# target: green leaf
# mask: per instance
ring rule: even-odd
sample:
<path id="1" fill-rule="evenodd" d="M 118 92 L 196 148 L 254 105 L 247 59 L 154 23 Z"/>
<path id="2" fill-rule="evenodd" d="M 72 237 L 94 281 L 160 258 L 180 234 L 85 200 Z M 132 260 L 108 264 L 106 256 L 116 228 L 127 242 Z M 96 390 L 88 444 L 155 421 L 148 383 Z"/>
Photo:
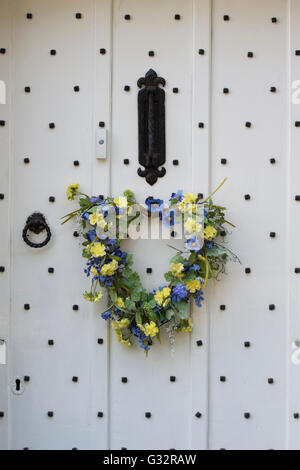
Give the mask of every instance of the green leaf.
<path id="1" fill-rule="evenodd" d="M 148 302 L 149 307 L 152 309 L 154 309 L 156 306 L 156 301 L 154 298 L 152 299 Z"/>
<path id="2" fill-rule="evenodd" d="M 158 317 L 156 313 L 152 310 L 150 310 L 148 314 L 148 316 L 150 319 L 151 320 L 155 322 L 159 321 L 158 320 Z"/>
<path id="3" fill-rule="evenodd" d="M 118 295 L 114 288 L 110 288 L 109 290 L 109 294 L 111 299 L 113 303 L 117 303 L 116 302 L 118 298 Z"/>
<path id="4" fill-rule="evenodd" d="M 189 303 L 182 301 L 181 302 L 175 303 L 177 310 L 178 308 L 179 315 L 181 319 L 185 319 L 188 318 L 189 314 Z"/>
<path id="5" fill-rule="evenodd" d="M 137 312 L 135 317 L 137 325 L 142 325 L 142 318 L 140 312 Z"/>
<path id="6" fill-rule="evenodd" d="M 174 315 L 174 311 L 171 309 L 169 309 L 166 313 L 166 318 L 168 321 L 171 320 L 171 319 Z"/>
<path id="7" fill-rule="evenodd" d="M 184 263 L 186 261 L 182 256 L 181 254 L 179 254 L 175 255 L 174 257 L 172 257 L 170 261 L 172 262 L 170 263 Z"/>

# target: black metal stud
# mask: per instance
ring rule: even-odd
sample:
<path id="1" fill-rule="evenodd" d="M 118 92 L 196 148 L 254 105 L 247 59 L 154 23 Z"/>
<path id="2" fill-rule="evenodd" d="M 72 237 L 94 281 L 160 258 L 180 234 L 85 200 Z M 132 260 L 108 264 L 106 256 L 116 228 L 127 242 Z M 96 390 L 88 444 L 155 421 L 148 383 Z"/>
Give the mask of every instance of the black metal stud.
<path id="1" fill-rule="evenodd" d="M 296 56 L 300 56 L 300 50 L 296 50 L 295 53 Z"/>
<path id="2" fill-rule="evenodd" d="M 130 14 L 126 14 L 124 17 L 124 19 L 128 21 L 131 20 L 131 15 Z"/>
<path id="3" fill-rule="evenodd" d="M 224 21 L 229 21 L 230 19 L 229 15 L 224 15 L 223 17 Z"/>
<path id="4" fill-rule="evenodd" d="M 253 52 L 249 51 L 247 55 L 249 59 L 250 58 L 253 58 L 254 56 Z"/>
<path id="5" fill-rule="evenodd" d="M 295 127 L 300 127 L 300 121 L 296 121 L 295 123 Z"/>
<path id="6" fill-rule="evenodd" d="M 170 382 L 175 382 L 176 381 L 176 377 L 174 376 L 170 376 Z"/>
<path id="7" fill-rule="evenodd" d="M 222 158 L 221 160 L 221 164 L 224 165 L 228 164 L 227 163 L 227 159 L 226 158 Z"/>
<path id="8" fill-rule="evenodd" d="M 3 193 L 0 193 L 0 200 L 4 200 L 5 196 Z"/>
<path id="9" fill-rule="evenodd" d="M 174 166 L 178 166 L 179 164 L 179 160 L 173 160 L 173 164 Z"/>
<path id="10" fill-rule="evenodd" d="M 98 338 L 97 340 L 97 344 L 100 345 L 102 345 L 104 342 L 103 338 Z"/>
<path id="11" fill-rule="evenodd" d="M 295 201 L 299 202 L 300 200 L 300 195 L 296 195 L 295 197 Z"/>
<path id="12" fill-rule="evenodd" d="M 97 417 L 99 418 L 103 418 L 104 414 L 102 411 L 100 411 L 97 413 Z"/>
<path id="13" fill-rule="evenodd" d="M 227 234 L 228 233 L 224 230 L 223 229 L 220 233 L 220 236 L 225 237 Z"/>
<path id="14" fill-rule="evenodd" d="M 99 52 L 100 52 L 101 55 L 105 55 L 106 53 L 106 49 L 105 48 L 101 48 Z"/>
<path id="15" fill-rule="evenodd" d="M 244 413 L 245 420 L 246 419 L 250 419 L 251 415 L 249 412 L 248 412 Z"/>
<path id="16" fill-rule="evenodd" d="M 148 419 L 152 418 L 151 417 L 151 412 L 145 412 L 145 417 Z"/>
<path id="17" fill-rule="evenodd" d="M 294 413 L 293 417 L 294 415 L 294 419 L 298 419 L 297 420 L 300 418 L 300 414 L 298 413 Z"/>
<path id="18" fill-rule="evenodd" d="M 73 234 L 74 237 L 77 238 L 79 237 L 79 233 L 76 231 L 74 231 Z"/>
<path id="19" fill-rule="evenodd" d="M 79 92 L 80 91 L 80 87 L 77 85 L 75 86 L 74 87 L 74 92 Z"/>
<path id="20" fill-rule="evenodd" d="M 124 85 L 124 90 L 125 92 L 129 92 L 131 88 L 130 86 L 126 85 L 125 87 Z"/>
<path id="21" fill-rule="evenodd" d="M 270 232 L 269 236 L 271 237 L 269 238 L 276 238 L 276 232 Z"/>
<path id="22" fill-rule="evenodd" d="M 276 163 L 276 159 L 275 158 L 271 158 L 270 161 L 271 164 L 275 164 Z"/>
<path id="23" fill-rule="evenodd" d="M 205 55 L 205 50 L 203 49 L 199 49 L 199 55 Z"/>
<path id="24" fill-rule="evenodd" d="M 30 159 L 27 157 L 25 158 L 24 158 L 23 162 L 24 160 L 24 164 L 29 164 L 30 163 Z"/>
<path id="25" fill-rule="evenodd" d="M 298 267 L 296 267 L 295 270 L 295 274 L 300 274 L 300 268 Z"/>
<path id="26" fill-rule="evenodd" d="M 269 306 L 269 310 L 272 311 L 274 311 L 276 307 L 275 304 L 270 304 Z"/>
<path id="27" fill-rule="evenodd" d="M 50 339 L 49 341 L 48 339 L 48 345 L 50 346 L 54 346 L 54 340 Z"/>
<path id="28" fill-rule="evenodd" d="M 175 87 L 174 89 L 173 87 L 173 92 L 174 94 L 178 94 L 179 93 L 179 89 Z"/>
<path id="29" fill-rule="evenodd" d="M 73 307 L 73 311 L 78 311 L 79 310 L 79 306 L 77 305 L 73 305 L 72 309 Z"/>
<path id="30" fill-rule="evenodd" d="M 33 14 L 31 13 L 27 13 L 26 16 L 27 19 L 32 19 L 33 18 Z"/>
<path id="31" fill-rule="evenodd" d="M 30 93 L 31 92 L 31 88 L 28 86 L 27 85 L 24 89 L 25 93 Z"/>
<path id="32" fill-rule="evenodd" d="M 0 418 L 4 418 L 5 414 L 3 411 L 0 411 Z"/>
<path id="33" fill-rule="evenodd" d="M 155 56 L 155 52 L 153 51 L 149 51 L 149 53 L 148 53 L 150 57 L 154 57 Z"/>
<path id="34" fill-rule="evenodd" d="M 30 383 L 30 376 L 24 376 L 24 382 L 28 383 L 29 381 Z"/>
<path id="35" fill-rule="evenodd" d="M 220 382 L 224 383 L 225 381 L 226 383 L 226 377 L 225 376 L 221 376 L 220 378 Z"/>
<path id="36" fill-rule="evenodd" d="M 251 272 L 251 268 L 245 268 L 245 272 L 246 274 L 250 274 Z"/>
<path id="37" fill-rule="evenodd" d="M 223 88 L 223 93 L 225 94 L 229 94 L 229 89 L 227 88 Z"/>
<path id="38" fill-rule="evenodd" d="M 78 377 L 77 376 L 73 376 L 72 378 L 72 382 L 77 383 L 78 381 Z"/>
<path id="39" fill-rule="evenodd" d="M 28 311 L 29 309 L 30 311 L 30 304 L 24 304 L 24 310 Z"/>
<path id="40" fill-rule="evenodd" d="M 198 193 L 197 198 L 198 196 L 198 199 L 202 200 L 204 198 L 204 194 L 202 193 Z"/>
<path id="41" fill-rule="evenodd" d="M 50 55 L 55 56 L 56 54 L 56 50 L 55 49 L 51 49 L 50 51 Z"/>
<path id="42" fill-rule="evenodd" d="M 5 267 L 4 266 L 0 266 L 0 273 L 4 273 L 5 271 Z"/>
<path id="43" fill-rule="evenodd" d="M 177 237 L 176 236 L 176 232 L 175 231 L 171 231 L 170 236 L 173 238 Z"/>
<path id="44" fill-rule="evenodd" d="M 202 416 L 203 415 L 199 412 L 198 411 L 195 415 L 196 418 L 200 419 Z"/>
<path id="45" fill-rule="evenodd" d="M 276 93 L 277 92 L 277 88 L 273 86 L 270 88 L 270 92 L 272 93 Z"/>
<path id="46" fill-rule="evenodd" d="M 225 311 L 226 309 L 226 305 L 220 305 L 220 309 L 221 311 Z"/>
<path id="47" fill-rule="evenodd" d="M 99 123 L 99 127 L 102 128 L 106 127 L 105 126 L 105 122 L 104 121 L 100 121 Z"/>
<path id="48" fill-rule="evenodd" d="M 55 197 L 54 196 L 50 196 L 49 198 L 49 202 L 52 203 L 56 202 L 55 201 Z"/>
<path id="49" fill-rule="evenodd" d="M 250 128 L 251 128 L 252 124 L 251 122 L 246 122 L 245 125 L 245 127 Z"/>
<path id="50" fill-rule="evenodd" d="M 126 158 L 126 159 L 123 160 L 124 165 L 129 165 L 130 164 L 130 160 Z"/>
<path id="51" fill-rule="evenodd" d="M 75 17 L 77 18 L 75 19 L 81 19 L 82 18 L 82 14 L 80 13 L 76 13 Z"/>
<path id="52" fill-rule="evenodd" d="M 76 167 L 80 166 L 80 162 L 77 160 L 76 159 L 73 163 L 74 166 Z"/>
<path id="53" fill-rule="evenodd" d="M 250 348 L 251 347 L 251 343 L 249 341 L 245 341 L 247 342 L 244 342 L 244 347 L 246 348 Z"/>
<path id="54" fill-rule="evenodd" d="M 153 271 L 152 268 L 147 268 L 146 271 L 147 274 L 152 274 Z"/>
<path id="55" fill-rule="evenodd" d="M 175 14 L 175 20 L 177 20 L 177 21 L 181 19 L 181 15 L 179 14 Z"/>
<path id="56" fill-rule="evenodd" d="M 197 340 L 196 344 L 197 344 L 198 347 L 202 347 L 203 345 L 203 341 L 201 340 Z"/>
<path id="57" fill-rule="evenodd" d="M 126 383 L 128 383 L 128 378 L 126 377 L 122 377 L 121 380 L 121 382 L 125 384 Z"/>
<path id="58" fill-rule="evenodd" d="M 271 19 L 272 23 L 277 23 L 277 18 L 276 17 L 272 17 Z"/>
<path id="59" fill-rule="evenodd" d="M 247 200 L 247 201 L 251 199 L 251 196 L 248 194 L 244 196 L 245 200 Z"/>
<path id="60" fill-rule="evenodd" d="M 6 49 L 4 48 L 0 48 L 0 54 L 5 54 L 6 53 Z"/>
<path id="61" fill-rule="evenodd" d="M 48 269 L 48 273 L 51 274 L 55 273 L 54 272 L 54 268 L 53 267 L 49 267 Z"/>
<path id="62" fill-rule="evenodd" d="M 47 414 L 49 418 L 53 418 L 54 416 L 54 412 L 52 411 L 48 411 Z"/>
<path id="63" fill-rule="evenodd" d="M 55 123 L 51 122 L 50 124 L 49 122 L 49 127 L 50 129 L 54 129 L 55 127 Z"/>
<path id="64" fill-rule="evenodd" d="M 4 120 L 0 120 L 0 126 L 3 127 L 5 126 L 6 122 Z"/>
<path id="65" fill-rule="evenodd" d="M 268 380 L 268 384 L 271 384 L 269 385 L 274 384 L 274 379 L 273 378 L 269 378 Z"/>

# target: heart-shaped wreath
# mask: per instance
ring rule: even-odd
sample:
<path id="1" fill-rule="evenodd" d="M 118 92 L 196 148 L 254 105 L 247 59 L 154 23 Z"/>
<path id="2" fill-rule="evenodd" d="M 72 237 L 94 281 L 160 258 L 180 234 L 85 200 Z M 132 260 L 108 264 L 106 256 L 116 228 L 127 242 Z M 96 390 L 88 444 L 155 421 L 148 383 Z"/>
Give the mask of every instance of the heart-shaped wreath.
<path id="1" fill-rule="evenodd" d="M 147 198 L 144 206 L 137 204 L 134 194 L 129 190 L 125 191 L 123 196 L 115 198 L 99 196 L 91 197 L 81 192 L 78 184 L 70 184 L 67 190 L 67 198 L 72 201 L 78 195 L 80 208 L 63 217 L 65 223 L 76 216 L 79 226 L 78 231 L 82 238 L 83 256 L 87 261 L 85 272 L 87 276 L 92 278 L 91 290 L 84 293 L 84 298 L 91 302 L 99 302 L 104 292 L 99 288 L 106 288 L 108 292 L 109 305 L 106 311 L 102 313 L 102 318 L 110 321 L 120 343 L 128 347 L 132 346 L 134 338 L 137 338 L 141 348 L 148 352 L 156 337 L 160 342 L 160 330 L 166 323 L 170 338 L 174 339 L 174 332 L 191 332 L 193 327 L 189 302 L 194 299 L 197 306 L 201 307 L 204 300 L 203 293 L 209 279 L 213 278 L 217 279 L 224 272 L 227 260 L 240 261 L 228 248 L 219 243 L 227 235 L 226 224 L 235 227 L 225 219 L 225 208 L 214 205 L 211 198 L 224 182 L 205 200 L 198 195 L 181 191 L 172 194 L 168 204 L 159 199 Z M 167 284 L 149 293 L 142 286 L 138 273 L 132 270 L 133 256 L 121 250 L 122 241 L 127 238 L 131 227 L 140 229 L 143 218 L 147 220 L 156 213 L 174 237 L 174 225 L 184 227 L 186 241 L 185 250 L 181 251 L 174 248 L 178 253 L 170 260 L 170 269 L 165 275 Z"/>

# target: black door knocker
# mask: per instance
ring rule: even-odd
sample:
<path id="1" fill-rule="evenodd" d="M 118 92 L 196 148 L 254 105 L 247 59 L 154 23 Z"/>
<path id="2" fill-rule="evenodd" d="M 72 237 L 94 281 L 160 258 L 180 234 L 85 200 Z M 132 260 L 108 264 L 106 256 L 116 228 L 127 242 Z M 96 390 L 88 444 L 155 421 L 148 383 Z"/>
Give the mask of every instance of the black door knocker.
<path id="1" fill-rule="evenodd" d="M 31 215 L 27 218 L 26 224 L 23 230 L 23 239 L 25 243 L 29 246 L 33 248 L 41 248 L 47 245 L 51 238 L 51 232 L 44 215 L 38 212 L 36 212 Z M 39 234 L 46 230 L 47 235 L 46 239 L 42 243 L 37 243 L 31 242 L 28 238 L 28 234 L 29 230 L 35 234 Z"/>
<path id="2" fill-rule="evenodd" d="M 157 180 L 165 175 L 166 171 L 164 167 L 158 168 L 165 164 L 166 158 L 165 125 L 165 91 L 159 85 L 165 86 L 166 82 L 164 78 L 158 77 L 156 72 L 150 69 L 145 76 L 138 80 L 138 85 L 140 89 L 138 96 L 138 109 L 139 131 L 139 162 L 145 169 L 138 168 L 138 175 L 146 178 L 147 183 L 151 185 L 155 184 Z"/>

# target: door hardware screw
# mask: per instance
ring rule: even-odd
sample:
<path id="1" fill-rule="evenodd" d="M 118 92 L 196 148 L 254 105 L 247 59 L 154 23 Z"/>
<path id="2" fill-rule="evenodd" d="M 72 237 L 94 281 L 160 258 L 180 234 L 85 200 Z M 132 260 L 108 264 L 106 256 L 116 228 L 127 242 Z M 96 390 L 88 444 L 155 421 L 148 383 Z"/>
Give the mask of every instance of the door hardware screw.
<path id="1" fill-rule="evenodd" d="M 274 384 L 274 379 L 273 378 L 269 378 L 268 380 L 268 384 Z"/>
<path id="2" fill-rule="evenodd" d="M 152 268 L 147 268 L 146 271 L 147 274 L 152 274 L 153 271 Z"/>
<path id="3" fill-rule="evenodd" d="M 51 274 L 55 273 L 54 272 L 54 268 L 53 267 L 49 267 L 48 269 L 48 273 Z"/>
<path id="4" fill-rule="evenodd" d="M 199 412 L 198 411 L 195 415 L 196 418 L 200 419 L 202 416 L 203 415 Z"/>
<path id="5" fill-rule="evenodd" d="M 271 164 L 275 164 L 276 163 L 276 159 L 275 158 L 271 158 L 270 161 Z"/>
<path id="6" fill-rule="evenodd" d="M 25 158 L 24 159 L 24 164 L 29 164 L 30 163 L 30 159 L 27 157 Z"/>
<path id="7" fill-rule="evenodd" d="M 221 164 L 224 165 L 228 164 L 227 163 L 227 159 L 226 158 L 222 158 L 221 160 Z"/>
<path id="8" fill-rule="evenodd" d="M 179 93 L 179 89 L 177 88 L 173 88 L 173 92 L 174 94 L 178 94 Z"/>
<path id="9" fill-rule="evenodd" d="M 175 20 L 180 20 L 181 19 L 181 15 L 180 14 L 176 14 L 175 16 Z"/>
<path id="10" fill-rule="evenodd" d="M 300 274 L 300 268 L 296 267 L 298 268 L 295 268 L 295 272 L 296 274 Z"/>
<path id="11" fill-rule="evenodd" d="M 270 232 L 270 238 L 276 238 L 276 233 L 274 232 Z"/>
<path id="12" fill-rule="evenodd" d="M 245 272 L 246 274 L 250 274 L 251 272 L 251 268 L 245 268 Z"/>
<path id="13" fill-rule="evenodd" d="M 173 164 L 174 166 L 178 166 L 179 164 L 179 160 L 173 160 Z"/>
<path id="14" fill-rule="evenodd" d="M 245 200 L 250 200 L 251 198 L 252 197 L 248 194 L 244 196 Z"/>
<path id="15" fill-rule="evenodd" d="M 77 167 L 81 164 L 80 163 L 78 160 L 75 160 L 73 163 L 74 166 Z"/>
<path id="16" fill-rule="evenodd" d="M 4 120 L 0 120 L 0 126 L 3 127 L 5 126 L 6 122 Z"/>
<path id="17" fill-rule="evenodd" d="M 296 121 L 295 123 L 295 127 L 300 127 L 300 121 Z"/>
<path id="18" fill-rule="evenodd" d="M 73 305 L 73 311 L 78 311 L 79 310 L 79 306 L 77 305 Z"/>
<path id="19" fill-rule="evenodd" d="M 202 193 L 198 193 L 197 198 L 198 196 L 198 199 L 202 200 L 204 198 L 204 194 Z"/>
<path id="20" fill-rule="evenodd" d="M 277 88 L 273 86 L 270 88 L 270 92 L 275 93 L 276 93 L 277 89 Z"/>
<path id="21" fill-rule="evenodd" d="M 300 50 L 296 50 L 295 53 L 296 56 L 300 56 Z"/>
<path id="22" fill-rule="evenodd" d="M 224 94 L 228 94 L 229 93 L 229 89 L 228 88 L 224 88 L 223 91 Z"/>
<path id="23" fill-rule="evenodd" d="M 49 418 L 52 418 L 54 416 L 54 412 L 50 411 L 49 410 L 47 414 Z"/>
<path id="24" fill-rule="evenodd" d="M 253 58 L 254 55 L 253 52 L 249 51 L 247 55 L 249 59 L 250 58 Z"/>
<path id="25" fill-rule="evenodd" d="M 128 21 L 131 20 L 131 15 L 130 14 L 126 14 L 124 17 L 124 19 Z"/>
<path id="26" fill-rule="evenodd" d="M 104 342 L 103 338 L 98 338 L 97 343 L 98 345 L 102 345 Z"/>
<path id="27" fill-rule="evenodd" d="M 247 412 L 245 413 L 244 414 L 245 419 L 250 419 L 251 415 L 251 414 Z"/>
<path id="28" fill-rule="evenodd" d="M 73 375 L 72 380 L 75 384 L 76 383 L 78 382 L 78 377 L 74 376 Z"/>
<path id="29" fill-rule="evenodd" d="M 272 17 L 271 19 L 272 23 L 277 23 L 277 18 L 276 17 Z"/>
<path id="30" fill-rule="evenodd" d="M 24 382 L 28 382 L 26 383 L 30 382 L 30 376 L 24 376 Z"/>
<path id="31" fill-rule="evenodd" d="M 250 128 L 251 128 L 252 125 L 251 122 L 246 122 L 245 125 L 245 127 Z"/>
<path id="32" fill-rule="evenodd" d="M 221 376 L 220 378 L 220 382 L 224 382 L 222 383 L 226 382 L 226 377 L 225 376 Z"/>
<path id="33" fill-rule="evenodd" d="M 54 346 L 54 340 L 50 339 L 49 341 L 48 339 L 48 345 L 50 346 Z"/>
<path id="34" fill-rule="evenodd" d="M 52 49 L 50 51 L 50 55 L 55 56 L 56 54 L 56 50 Z"/>
<path id="35" fill-rule="evenodd" d="M 0 418 L 4 418 L 5 414 L 3 411 L 0 411 Z"/>
<path id="36" fill-rule="evenodd" d="M 226 305 L 220 305 L 220 309 L 221 311 L 225 311 L 226 309 Z"/>
<path id="37" fill-rule="evenodd" d="M 125 92 L 129 92 L 131 88 L 129 87 L 131 86 L 126 85 L 125 87 L 124 85 L 124 90 Z"/>
<path id="38" fill-rule="evenodd" d="M 76 15 L 76 19 L 81 19 L 82 18 L 82 14 L 80 13 L 76 13 L 75 17 Z"/>
<path id="39" fill-rule="evenodd" d="M 50 196 L 49 198 L 49 202 L 52 203 L 56 202 L 55 201 L 55 197 L 54 196 Z"/>
<path id="40" fill-rule="evenodd" d="M 176 236 L 176 232 L 174 231 L 173 230 L 170 234 L 172 238 L 175 238 Z"/>
<path id="41" fill-rule="evenodd" d="M 124 159 L 123 161 L 124 165 L 129 165 L 130 164 L 130 160 L 128 159 Z"/>
<path id="42" fill-rule="evenodd" d="M 126 377 L 122 377 L 121 380 L 121 382 L 125 384 L 126 383 L 128 383 L 128 378 Z"/>
<path id="43" fill-rule="evenodd" d="M 275 304 L 270 304 L 269 306 L 269 310 L 272 311 L 274 311 L 276 307 Z"/>
<path id="44" fill-rule="evenodd" d="M 5 272 L 5 267 L 4 266 L 0 266 L 0 271 L 1 273 Z"/>
<path id="45" fill-rule="evenodd" d="M 102 418 L 104 414 L 102 414 L 104 413 L 100 411 L 97 413 L 97 417 L 100 418 Z"/>
<path id="46" fill-rule="evenodd" d="M 1 193 L 0 196 L 0 200 L 4 200 L 5 197 L 3 193 Z"/>
<path id="47" fill-rule="evenodd" d="M 202 340 L 198 340 L 196 343 L 198 347 L 202 347 L 203 345 L 203 341 Z"/>
<path id="48" fill-rule="evenodd" d="M 29 309 L 30 311 L 30 304 L 24 304 L 24 310 L 28 311 Z"/>
<path id="49" fill-rule="evenodd" d="M 244 347 L 246 348 L 250 348 L 251 347 L 251 343 L 248 341 L 244 343 Z"/>
<path id="50" fill-rule="evenodd" d="M 294 419 L 299 419 L 300 417 L 299 413 L 294 413 L 293 417 L 294 415 Z"/>
<path id="51" fill-rule="evenodd" d="M 199 122 L 198 125 L 199 128 L 204 128 L 204 123 L 203 122 Z"/>
<path id="52" fill-rule="evenodd" d="M 79 92 L 80 91 L 80 87 L 77 85 L 75 86 L 74 87 L 74 92 Z"/>
<path id="53" fill-rule="evenodd" d="M 4 48 L 0 48 L 0 54 L 5 54 L 6 53 L 6 49 Z"/>
<path id="54" fill-rule="evenodd" d="M 100 54 L 103 55 L 107 54 L 106 53 L 106 49 L 105 48 L 101 48 L 100 50 Z"/>
<path id="55" fill-rule="evenodd" d="M 49 123 L 49 127 L 50 129 L 54 129 L 55 127 L 55 123 L 51 122 L 53 123 Z"/>
<path id="56" fill-rule="evenodd" d="M 205 50 L 203 49 L 199 49 L 199 55 L 205 55 Z"/>
<path id="57" fill-rule="evenodd" d="M 229 21 L 230 19 L 229 15 L 224 15 L 223 19 L 225 20 L 223 21 Z"/>
<path id="58" fill-rule="evenodd" d="M 175 382 L 176 381 L 176 377 L 174 376 L 170 376 L 170 382 Z"/>
<path id="59" fill-rule="evenodd" d="M 32 19 L 33 18 L 33 14 L 31 13 L 27 13 L 26 16 L 27 19 Z"/>
<path id="60" fill-rule="evenodd" d="M 152 418 L 151 417 L 151 412 L 145 412 L 145 417 L 148 419 Z"/>
<path id="61" fill-rule="evenodd" d="M 104 121 L 100 121 L 99 123 L 99 127 L 102 128 L 106 127 L 105 126 L 105 122 Z"/>
<path id="62" fill-rule="evenodd" d="M 220 236 L 225 237 L 227 234 L 225 230 L 224 230 L 220 232 Z"/>
<path id="63" fill-rule="evenodd" d="M 79 237 L 79 234 L 76 230 L 73 234 L 74 237 L 77 238 Z"/>
<path id="64" fill-rule="evenodd" d="M 153 51 L 149 51 L 149 53 L 148 53 L 150 57 L 154 57 L 155 56 L 155 52 Z"/>
<path id="65" fill-rule="evenodd" d="M 300 200 L 300 195 L 296 195 L 295 198 L 295 199 L 298 203 Z"/>
<path id="66" fill-rule="evenodd" d="M 27 85 L 24 89 L 25 93 L 30 93 L 31 92 L 31 88 L 28 86 Z"/>

